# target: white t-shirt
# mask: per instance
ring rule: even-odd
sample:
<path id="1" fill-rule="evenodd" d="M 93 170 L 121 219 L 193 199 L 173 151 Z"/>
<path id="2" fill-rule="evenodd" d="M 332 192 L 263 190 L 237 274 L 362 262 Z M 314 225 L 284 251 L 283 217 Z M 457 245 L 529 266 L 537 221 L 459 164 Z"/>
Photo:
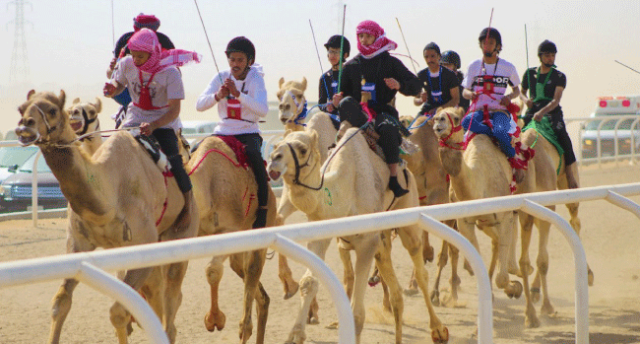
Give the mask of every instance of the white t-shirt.
<path id="1" fill-rule="evenodd" d="M 483 71 L 483 63 L 482 59 L 475 60 L 469 65 L 468 70 L 462 83 L 465 88 L 479 93 L 483 90 L 485 83 L 484 74 L 492 77 L 488 80 L 494 84 L 492 95 L 480 94 L 476 103 L 471 105 L 469 111 L 476 111 L 482 109 L 486 103 L 489 109 L 498 110 L 498 109 L 505 110 L 507 109 L 499 103 L 505 94 L 509 86 L 514 87 L 519 86 L 521 81 L 514 65 L 500 57 L 496 64 L 484 64 L 485 71 Z"/>
<path id="2" fill-rule="evenodd" d="M 136 126 L 144 122 L 150 123 L 160 118 L 166 114 L 168 110 L 168 100 L 173 99 L 184 99 L 184 89 L 180 72 L 175 66 L 169 67 L 155 74 L 149 88 L 149 92 L 153 106 L 160 109 L 148 110 L 142 109 L 135 105 L 140 99 L 141 83 L 139 75 L 139 70 L 135 65 L 131 56 L 127 56 L 119 61 L 118 66 L 114 69 L 113 78 L 119 83 L 127 86 L 132 99 L 132 101 L 129 105 L 126 117 L 123 122 L 123 127 L 127 127 Z M 176 130 L 182 127 L 179 117 L 173 121 L 162 127 Z M 142 72 L 142 78 L 145 86 L 151 77 L 150 73 Z"/>
<path id="3" fill-rule="evenodd" d="M 219 116 L 221 120 L 216 127 L 214 133 L 222 135 L 234 135 L 256 133 L 260 133 L 258 122 L 260 118 L 265 118 L 268 112 L 267 94 L 264 81 L 262 67 L 257 64 L 253 64 L 244 80 L 236 80 L 230 72 L 230 70 L 226 70 L 215 76 L 207 87 L 197 100 L 196 107 L 197 111 L 204 111 L 212 107 L 217 104 Z M 215 95 L 219 90 L 223 81 L 229 78 L 235 82 L 236 89 L 240 91 L 240 95 L 238 98 L 241 111 L 241 119 L 237 119 L 229 118 L 227 114 L 228 99 L 223 99 L 216 102 Z"/>

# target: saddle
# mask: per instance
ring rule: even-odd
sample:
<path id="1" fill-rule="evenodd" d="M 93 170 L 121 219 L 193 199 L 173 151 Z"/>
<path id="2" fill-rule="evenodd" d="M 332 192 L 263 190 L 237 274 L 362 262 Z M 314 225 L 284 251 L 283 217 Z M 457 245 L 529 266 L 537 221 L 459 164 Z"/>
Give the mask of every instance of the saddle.
<path id="1" fill-rule="evenodd" d="M 156 139 L 152 136 L 147 136 L 139 134 L 134 136 L 134 137 L 143 148 L 147 151 L 154 162 L 163 173 L 170 170 L 171 166 L 168 160 L 166 155 L 162 151 L 160 145 Z"/>

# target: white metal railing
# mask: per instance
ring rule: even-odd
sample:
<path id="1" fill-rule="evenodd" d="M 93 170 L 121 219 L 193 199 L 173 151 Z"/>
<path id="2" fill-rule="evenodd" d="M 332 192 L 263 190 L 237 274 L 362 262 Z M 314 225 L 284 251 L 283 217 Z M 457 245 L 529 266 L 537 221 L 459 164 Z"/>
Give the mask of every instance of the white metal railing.
<path id="1" fill-rule="evenodd" d="M 578 137 L 578 150 L 577 158 L 581 167 L 586 162 L 597 162 L 598 166 L 602 167 L 602 162 L 606 160 L 612 160 L 618 163 L 620 159 L 629 159 L 633 163 L 636 159 L 640 159 L 640 150 L 636 149 L 637 144 L 640 137 L 640 115 L 620 115 L 612 116 L 605 115 L 595 117 L 563 118 L 567 124 L 575 123 L 579 124 Z M 595 156 L 586 158 L 583 155 L 584 143 L 583 134 L 589 122 L 601 121 L 595 130 L 596 132 L 595 145 L 596 149 Z M 611 156 L 603 156 L 602 145 L 603 140 L 602 135 L 603 131 L 613 131 L 613 153 Z M 629 137 L 625 137 L 621 138 L 619 134 L 621 124 L 628 120 L 633 120 L 630 126 L 629 133 Z M 620 142 L 629 138 L 630 150 L 628 154 L 620 154 Z M 614 121 L 614 130 L 609 129 L 605 130 L 602 129 L 605 124 Z"/>
<path id="2" fill-rule="evenodd" d="M 466 239 L 439 221 L 507 211 L 520 210 L 554 224 L 568 240 L 574 254 L 575 280 L 576 344 L 589 344 L 587 257 L 578 237 L 567 221 L 545 206 L 604 199 L 640 217 L 640 206 L 624 196 L 640 195 L 640 183 L 526 194 L 400 210 L 331 220 L 267 228 L 256 231 L 242 232 L 93 252 L 0 263 L 0 288 L 56 279 L 83 276 L 86 264 L 109 271 L 146 267 L 217 255 L 271 247 L 305 264 L 328 285 L 339 315 L 339 343 L 354 343 L 353 321 L 346 296 L 336 277 L 329 271 L 324 270 L 325 276 L 319 270 L 327 267 L 317 257 L 291 241 L 301 242 L 350 235 L 418 224 L 425 230 L 435 234 L 457 246 L 470 261 L 478 279 L 479 294 L 478 343 L 492 343 L 492 300 L 487 272 L 480 256 Z M 117 282 L 109 282 L 114 286 L 110 294 L 121 293 L 116 299 L 131 311 L 134 316 L 142 318 L 143 312 L 152 312 L 146 303 L 140 310 L 133 307 L 140 306 L 140 299 L 134 306 L 125 296 L 125 291 L 116 287 Z M 154 328 L 144 327 L 149 335 L 161 328 L 159 322 L 149 321 Z"/>

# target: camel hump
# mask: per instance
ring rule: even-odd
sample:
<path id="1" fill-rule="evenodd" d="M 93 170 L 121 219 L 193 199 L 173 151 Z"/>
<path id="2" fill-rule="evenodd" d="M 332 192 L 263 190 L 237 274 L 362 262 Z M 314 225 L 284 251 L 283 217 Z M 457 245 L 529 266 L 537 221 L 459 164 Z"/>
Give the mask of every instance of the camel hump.
<path id="1" fill-rule="evenodd" d="M 233 136 L 219 135 L 211 135 L 203 140 L 192 148 L 192 152 L 194 155 L 200 156 L 200 160 L 204 160 L 209 154 L 214 153 L 225 158 L 237 167 L 242 167 L 246 169 L 249 167 L 249 162 L 246 154 L 245 145 Z M 200 150 L 201 154 L 194 154 Z"/>

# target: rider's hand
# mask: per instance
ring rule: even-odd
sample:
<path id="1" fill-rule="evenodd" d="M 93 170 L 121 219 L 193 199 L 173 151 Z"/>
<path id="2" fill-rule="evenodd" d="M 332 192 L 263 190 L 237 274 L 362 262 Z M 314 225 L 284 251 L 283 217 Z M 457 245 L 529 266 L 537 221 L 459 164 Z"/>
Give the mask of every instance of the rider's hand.
<path id="1" fill-rule="evenodd" d="M 428 96 L 427 92 L 423 91 L 420 95 L 421 102 L 423 103 L 427 101 Z"/>
<path id="2" fill-rule="evenodd" d="M 384 80 L 387 87 L 388 87 L 393 90 L 398 90 L 400 89 L 400 85 L 398 81 L 393 78 L 385 78 Z"/>
<path id="3" fill-rule="evenodd" d="M 327 107 L 326 108 L 327 112 L 331 113 L 332 112 L 333 112 L 335 108 L 332 103 L 328 103 Z"/>
<path id="4" fill-rule="evenodd" d="M 216 97 L 218 101 L 219 101 L 225 98 L 229 95 L 229 89 L 225 86 L 227 85 L 223 85 L 216 94 Z"/>
<path id="5" fill-rule="evenodd" d="M 533 121 L 534 120 L 538 122 L 541 121 L 544 116 L 544 114 L 543 114 L 539 111 L 535 113 L 533 117 Z"/>
<path id="6" fill-rule="evenodd" d="M 225 80 L 224 85 L 228 90 L 231 95 L 236 98 L 240 97 L 240 93 L 237 89 L 235 83 L 232 79 L 229 78 Z"/>
<path id="7" fill-rule="evenodd" d="M 507 96 L 504 96 L 500 101 L 500 103 L 501 105 L 506 107 L 507 106 L 511 103 L 511 99 Z"/>
<path id="8" fill-rule="evenodd" d="M 113 71 L 117 62 L 117 58 L 113 58 L 110 63 L 109 66 L 109 70 Z"/>
<path id="9" fill-rule="evenodd" d="M 104 96 L 108 97 L 112 97 L 115 95 L 116 87 L 116 86 L 110 83 L 105 83 L 104 87 L 103 88 L 103 92 Z"/>
<path id="10" fill-rule="evenodd" d="M 532 108 L 533 104 L 533 101 L 531 99 L 527 99 L 526 104 L 526 105 L 528 108 Z"/>
<path id="11" fill-rule="evenodd" d="M 344 97 L 342 92 L 340 92 L 336 94 L 332 97 L 332 104 L 334 108 L 338 108 L 340 102 L 343 98 Z"/>
<path id="12" fill-rule="evenodd" d="M 153 122 L 152 123 L 148 123 L 144 122 L 145 123 L 141 123 L 140 127 L 140 131 L 143 135 L 147 136 L 151 135 L 156 128 Z"/>

